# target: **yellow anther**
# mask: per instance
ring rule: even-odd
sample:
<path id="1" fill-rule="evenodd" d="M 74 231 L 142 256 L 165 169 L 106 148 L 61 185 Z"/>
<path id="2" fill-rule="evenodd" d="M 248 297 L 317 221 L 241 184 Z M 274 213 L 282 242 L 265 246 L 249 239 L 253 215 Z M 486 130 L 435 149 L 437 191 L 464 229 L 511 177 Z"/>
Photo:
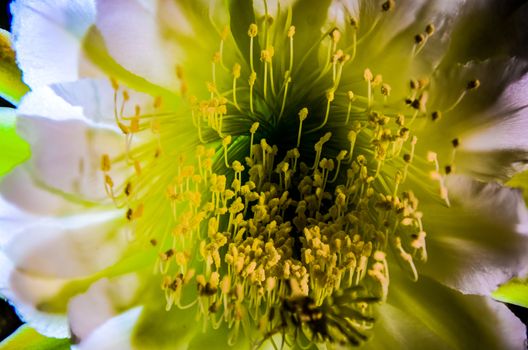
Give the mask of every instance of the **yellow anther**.
<path id="1" fill-rule="evenodd" d="M 477 79 L 473 79 L 475 80 L 472 80 L 467 83 L 466 90 L 475 90 L 479 88 L 480 86 L 480 81 Z"/>
<path id="2" fill-rule="evenodd" d="M 134 163 L 134 167 L 136 175 L 139 176 L 142 174 L 142 170 L 141 163 L 137 160 L 135 160 Z"/>
<path id="3" fill-rule="evenodd" d="M 423 34 L 417 34 L 416 36 L 415 34 L 414 41 L 416 45 L 419 45 L 425 42 L 426 38 L 427 37 Z"/>
<path id="4" fill-rule="evenodd" d="M 331 33 L 332 41 L 333 39 L 334 44 L 336 44 L 340 41 L 341 37 L 341 33 L 338 29 L 334 29 Z"/>
<path id="5" fill-rule="evenodd" d="M 123 191 L 126 196 L 129 197 L 132 192 L 132 184 L 129 182 L 127 182 L 125 186 L 124 191 Z"/>
<path id="6" fill-rule="evenodd" d="M 430 83 L 430 79 L 426 77 L 418 79 L 419 88 L 421 89 L 425 89 L 429 84 Z"/>
<path id="7" fill-rule="evenodd" d="M 109 175 L 105 175 L 105 184 L 110 188 L 112 188 L 114 185 L 114 183 L 112 179 Z"/>
<path id="8" fill-rule="evenodd" d="M 429 151 L 427 154 L 427 160 L 430 162 L 436 162 L 437 160 L 437 154 L 435 152 Z"/>
<path id="9" fill-rule="evenodd" d="M 221 59 L 221 55 L 218 51 L 213 54 L 213 58 L 212 59 L 213 63 L 220 63 Z"/>
<path id="10" fill-rule="evenodd" d="M 134 212 L 133 219 L 137 219 L 141 217 L 143 214 L 144 210 L 144 206 L 141 202 L 137 207 Z"/>
<path id="11" fill-rule="evenodd" d="M 396 4 L 395 0 L 388 0 L 382 4 L 382 10 L 386 12 L 394 9 Z"/>
<path id="12" fill-rule="evenodd" d="M 425 33 L 430 36 L 431 35 L 435 32 L 435 28 L 434 24 L 428 24 L 425 28 Z"/>
<path id="13" fill-rule="evenodd" d="M 288 38 L 292 38 L 295 34 L 296 28 L 295 30 L 295 25 L 294 27 L 293 25 L 289 27 L 288 32 L 287 34 Z"/>
<path id="14" fill-rule="evenodd" d="M 335 95 L 334 90 L 328 90 L 326 93 L 326 97 L 328 102 L 333 102 L 335 98 Z"/>
<path id="15" fill-rule="evenodd" d="M 299 118 L 300 121 L 302 122 L 307 118 L 309 110 L 305 107 L 301 109 L 298 114 Z"/>
<path id="16" fill-rule="evenodd" d="M 343 161 L 341 160 L 345 159 L 346 155 L 347 155 L 348 151 L 344 150 L 341 150 L 337 156 L 336 159 L 338 161 Z"/>
<path id="17" fill-rule="evenodd" d="M 131 133 L 137 133 L 139 130 L 139 117 L 135 117 L 131 119 L 130 129 L 129 127 L 129 129 Z"/>
<path id="18" fill-rule="evenodd" d="M 373 78 L 374 78 L 373 74 L 369 68 L 368 68 L 364 70 L 364 72 L 363 76 L 364 80 L 368 82 L 372 82 Z"/>
<path id="19" fill-rule="evenodd" d="M 154 100 L 153 106 L 155 109 L 159 109 L 162 105 L 163 101 L 163 98 L 160 96 L 156 96 Z"/>
<path id="20" fill-rule="evenodd" d="M 237 79 L 240 77 L 241 73 L 241 65 L 237 63 L 235 63 L 232 70 L 234 78 Z"/>
<path id="21" fill-rule="evenodd" d="M 175 69 L 176 75 L 179 80 L 183 80 L 184 76 L 184 74 L 183 67 L 180 65 L 176 65 Z"/>
<path id="22" fill-rule="evenodd" d="M 223 29 L 221 33 L 220 34 L 221 40 L 226 40 L 228 35 L 229 35 L 229 28 L 226 24 Z"/>
<path id="23" fill-rule="evenodd" d="M 252 23 L 249 27 L 248 32 L 249 37 L 253 38 L 257 36 L 258 34 L 258 26 L 256 24 Z"/>
<path id="24" fill-rule="evenodd" d="M 232 164 L 232 169 L 236 172 L 240 172 L 244 171 L 245 168 L 244 167 L 239 161 L 234 161 Z"/>
<path id="25" fill-rule="evenodd" d="M 390 96 L 391 90 L 391 86 L 385 83 L 381 85 L 381 94 L 384 96 Z"/>
<path id="26" fill-rule="evenodd" d="M 254 123 L 253 123 L 250 129 L 250 133 L 253 134 L 256 132 L 259 126 L 259 124 L 260 123 L 256 122 Z"/>
<path id="27" fill-rule="evenodd" d="M 347 138 L 349 142 L 355 142 L 355 141 L 357 137 L 357 132 L 353 130 L 350 130 L 347 135 Z"/>
<path id="28" fill-rule="evenodd" d="M 213 94 L 217 92 L 217 88 L 215 83 L 211 82 L 207 82 L 207 88 L 210 93 Z"/>
<path id="29" fill-rule="evenodd" d="M 119 128 L 123 134 L 127 135 L 131 132 L 130 131 L 129 127 L 128 127 L 122 123 L 118 121 L 117 123 Z"/>
<path id="30" fill-rule="evenodd" d="M 425 90 L 418 98 L 413 101 L 412 100 L 411 106 L 415 109 L 421 112 L 425 112 L 426 110 L 426 106 L 428 99 L 428 94 Z"/>
<path id="31" fill-rule="evenodd" d="M 261 61 L 268 62 L 268 63 L 271 62 L 272 55 L 271 54 L 269 50 L 266 49 L 261 51 L 261 58 L 260 56 Z"/>
<path id="32" fill-rule="evenodd" d="M 107 172 L 111 170 L 111 163 L 110 158 L 108 154 L 103 154 L 101 160 L 101 169 L 103 172 Z"/>
<path id="33" fill-rule="evenodd" d="M 110 78 L 110 80 L 113 90 L 116 91 L 119 89 L 119 85 L 118 81 L 114 78 L 112 78 L 114 77 Z"/>
<path id="34" fill-rule="evenodd" d="M 376 75 L 372 80 L 372 86 L 375 87 L 376 87 L 382 84 L 383 80 L 383 79 L 381 74 L 376 74 Z"/>
<path id="35" fill-rule="evenodd" d="M 129 91 L 124 90 L 123 93 L 123 100 L 125 101 L 129 101 L 130 97 L 129 93 L 127 92 Z"/>
<path id="36" fill-rule="evenodd" d="M 374 252 L 373 257 L 376 261 L 384 261 L 386 259 L 386 255 L 383 251 L 379 251 L 379 250 Z"/>

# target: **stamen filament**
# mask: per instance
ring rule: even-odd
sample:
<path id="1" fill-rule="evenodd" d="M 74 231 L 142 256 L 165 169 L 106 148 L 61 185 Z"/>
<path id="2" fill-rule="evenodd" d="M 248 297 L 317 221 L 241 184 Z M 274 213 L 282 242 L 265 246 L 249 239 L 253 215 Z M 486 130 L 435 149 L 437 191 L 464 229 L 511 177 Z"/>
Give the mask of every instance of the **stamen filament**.
<path id="1" fill-rule="evenodd" d="M 290 71 L 286 71 L 285 76 L 285 85 L 282 103 L 281 108 L 278 118 L 279 122 L 282 117 L 285 107 L 288 92 L 288 88 L 290 81 L 291 83 Z"/>
<path id="2" fill-rule="evenodd" d="M 327 124 L 329 116 L 330 108 L 330 106 L 332 102 L 334 99 L 334 92 L 333 90 L 329 90 L 327 93 L 327 105 L 324 119 L 322 123 L 317 127 L 308 131 L 307 134 L 312 133 L 321 129 Z"/>

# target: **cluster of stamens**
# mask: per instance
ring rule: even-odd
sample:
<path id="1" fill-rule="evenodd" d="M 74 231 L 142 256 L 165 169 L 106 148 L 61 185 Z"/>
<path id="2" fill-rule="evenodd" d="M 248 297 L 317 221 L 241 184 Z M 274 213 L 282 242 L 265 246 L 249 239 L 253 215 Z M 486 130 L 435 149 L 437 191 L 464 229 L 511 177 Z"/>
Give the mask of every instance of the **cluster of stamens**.
<path id="1" fill-rule="evenodd" d="M 144 115 L 137 106 L 133 117 L 123 116 L 123 108 L 131 97 L 115 82 L 116 123 L 125 136 L 126 152 L 122 159 L 111 160 L 105 154 L 102 161 L 107 193 L 119 207 L 127 207 L 126 218 L 131 224 L 132 239 L 149 244 L 158 250 L 155 271 L 162 275 L 161 288 L 165 296 L 166 309 L 195 307 L 204 324 L 216 328 L 226 325 L 231 329 L 229 344 L 234 344 L 241 328 L 250 336 L 258 328 L 263 339 L 255 339 L 255 345 L 293 326 L 296 332 L 284 335 L 284 341 L 297 341 L 299 332 L 316 342 L 326 341 L 358 345 L 373 324 L 373 303 L 385 301 L 389 292 L 389 254 L 395 256 L 413 279 L 419 278 L 415 260 L 427 260 L 424 229 L 417 199 L 411 190 L 401 190 L 410 174 L 422 164 L 415 164 L 415 148 L 418 140 L 411 130 L 413 124 L 427 116 L 428 79 L 411 80 L 409 96 L 398 110 L 390 100 L 392 87 L 366 67 L 363 72 L 365 97 L 340 86 L 343 74 L 355 57 L 358 43 L 355 32 L 350 46 L 340 50 L 341 32 L 334 28 L 327 33 L 327 59 L 306 84 L 328 84 L 321 94 L 325 103 L 321 116 L 314 116 L 309 107 L 295 102 L 295 85 L 294 48 L 295 26 L 289 25 L 280 47 L 285 55 L 271 44 L 273 22 L 264 19 L 263 39 L 259 41 L 259 27 L 252 23 L 248 30 L 250 55 L 248 64 L 235 63 L 227 70 L 224 55 L 228 39 L 228 28 L 221 33 L 220 49 L 212 57 L 212 81 L 206 84 L 208 95 L 204 101 L 189 95 L 189 118 L 199 143 L 192 156 L 180 153 L 172 154 L 163 146 L 177 139 L 175 115 L 161 113 L 162 99 L 153 100 L 154 113 Z M 427 157 L 434 179 L 438 181 L 441 197 L 449 204 L 445 177 L 452 169 L 440 169 L 436 153 L 430 152 Z M 111 163 L 124 163 L 134 169 L 132 176 L 117 187 L 111 176 Z M 269 144 L 267 136 L 283 125 L 295 126 L 291 140 L 279 145 Z M 429 25 L 415 39 L 413 55 L 417 56 L 434 31 L 434 25 Z M 153 140 L 132 148 L 134 135 L 149 131 Z M 176 72 L 182 84 L 182 93 L 187 96 L 189 84 L 185 79 L 182 66 Z M 479 87 L 476 80 L 447 111 L 454 109 L 467 91 Z M 258 66 L 254 51 L 258 42 L 263 48 Z M 395 3 L 388 1 L 381 7 L 384 12 L 391 10 Z M 433 121 L 440 118 L 442 112 L 431 113 Z M 119 91 L 122 95 L 122 106 L 118 108 Z M 263 112 L 264 105 L 277 106 Z M 291 100 L 297 109 L 292 115 Z M 247 83 L 240 81 L 246 73 Z"/>

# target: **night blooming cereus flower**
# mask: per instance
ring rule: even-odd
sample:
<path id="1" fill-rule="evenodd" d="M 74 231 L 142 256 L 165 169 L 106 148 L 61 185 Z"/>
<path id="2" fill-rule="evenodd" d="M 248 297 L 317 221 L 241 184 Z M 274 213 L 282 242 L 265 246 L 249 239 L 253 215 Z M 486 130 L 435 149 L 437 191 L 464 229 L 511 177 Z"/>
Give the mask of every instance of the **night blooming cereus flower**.
<path id="1" fill-rule="evenodd" d="M 501 283 L 526 272 L 528 213 L 520 192 L 500 184 L 524 168 L 528 150 L 526 103 L 527 65 L 515 41 L 472 51 L 479 27 L 467 18 L 479 18 L 488 34 L 496 17 L 492 5 L 459 1 L 377 0 L 218 1 L 124 0 L 16 0 L 12 6 L 14 45 L 25 82 L 31 89 L 18 107 L 18 132 L 32 145 L 32 159 L 8 175 L 2 183 L 2 293 L 14 304 L 25 321 L 47 337 L 69 338 L 79 349 L 344 348 L 359 346 L 375 349 L 521 349 L 526 329 L 504 306 L 486 297 Z"/>

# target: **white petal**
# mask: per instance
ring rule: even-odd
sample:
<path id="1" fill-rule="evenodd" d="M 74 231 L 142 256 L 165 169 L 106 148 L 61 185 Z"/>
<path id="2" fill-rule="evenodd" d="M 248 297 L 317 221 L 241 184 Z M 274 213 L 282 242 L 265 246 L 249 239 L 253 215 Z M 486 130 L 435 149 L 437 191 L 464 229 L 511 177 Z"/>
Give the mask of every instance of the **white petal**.
<path id="1" fill-rule="evenodd" d="M 115 0 L 111 1 L 96 0 L 97 14 L 96 24 L 104 38 L 110 54 L 126 69 L 154 83 L 174 90 L 179 86 L 174 72 L 177 52 L 175 44 L 163 36 L 162 28 L 157 20 L 156 15 L 135 0 Z"/>
<path id="2" fill-rule="evenodd" d="M 112 350 L 116 349 L 123 350 L 133 349 L 132 342 L 132 333 L 135 325 L 141 314 L 142 308 L 140 307 L 136 307 L 125 312 L 107 321 L 92 332 L 88 338 L 84 340 L 77 346 L 75 348 L 79 350 L 90 350 L 94 349 L 103 350 Z"/>
<path id="3" fill-rule="evenodd" d="M 528 246 L 526 227 L 528 220 L 528 212 L 519 191 L 504 187 L 496 183 L 481 183 L 464 176 L 450 176 L 448 180 L 449 196 L 452 204 L 450 208 L 422 201 L 420 205 L 424 213 L 424 225 L 427 232 L 427 246 L 429 260 L 419 268 L 425 273 L 462 292 L 472 294 L 489 295 L 497 286 L 513 277 L 527 272 L 528 260 L 526 253 Z"/>
<path id="4" fill-rule="evenodd" d="M 115 110 L 122 116 L 129 117 L 135 115 L 135 108 L 139 105 L 141 114 L 146 114 L 154 112 L 154 98 L 149 95 L 132 91 L 127 89 L 128 101 L 124 102 L 123 93 L 123 89 L 118 91 L 116 102 L 114 102 L 114 90 L 109 79 L 82 79 L 78 81 L 69 83 L 55 84 L 51 86 L 54 92 L 72 106 L 78 107 L 82 107 L 83 116 L 91 123 L 93 123 L 97 126 L 102 126 L 118 130 L 115 120 Z"/>
<path id="5" fill-rule="evenodd" d="M 43 186 L 51 187 L 56 190 L 75 195 L 85 200 L 103 201 L 107 198 L 104 183 L 104 175 L 100 168 L 102 155 L 107 154 L 112 158 L 122 153 L 125 148 L 123 138 L 113 131 L 101 129 L 94 129 L 82 121 L 76 120 L 55 121 L 44 118 L 19 116 L 18 121 L 18 130 L 20 135 L 30 143 L 32 150 L 32 159 L 22 166 L 28 168 L 34 179 Z M 27 198 L 30 193 L 22 193 L 14 194 Z M 117 177 L 123 174 L 112 173 L 118 185 Z"/>
<path id="6" fill-rule="evenodd" d="M 119 259 L 122 250 L 127 244 L 126 236 L 123 231 L 117 230 L 117 226 L 123 224 L 115 220 L 123 215 L 118 211 L 108 211 L 61 218 L 37 218 L 20 222 L 13 236 L 2 249 L 19 270 L 27 272 L 35 276 L 69 278 L 74 277 L 87 276 L 112 264 Z"/>
<path id="7" fill-rule="evenodd" d="M 31 317 L 36 310 L 41 310 L 36 314 L 45 315 L 40 311 L 47 311 L 52 313 L 65 312 L 68 301 L 66 294 L 58 299 L 59 293 L 66 292 L 65 287 L 70 286 L 68 292 L 73 295 L 82 291 L 83 277 L 91 276 L 119 260 L 128 244 L 126 233 L 115 227 L 123 225 L 115 222 L 116 214 L 122 214 L 114 212 L 86 214 L 74 217 L 58 218 L 33 217 L 20 222 L 15 227 L 11 239 L 1 247 L 2 255 L 10 261 L 2 271 L 2 292 L 20 311 L 26 317 Z M 69 284 L 77 280 L 77 287 Z M 3 219 L 0 219 L 0 226 L 3 230 Z M 14 226 L 11 221 L 9 226 Z M 76 292 L 76 287 L 81 288 Z"/>
<path id="8" fill-rule="evenodd" d="M 49 337 L 66 338 L 70 336 L 68 324 L 66 316 L 62 315 L 45 313 L 35 309 L 34 305 L 22 301 L 9 287 L 9 280 L 14 270 L 14 267 L 10 260 L 0 251 L 0 294 L 8 299 L 10 303 L 14 306 L 17 313 L 21 319 L 42 334 Z"/>
<path id="9" fill-rule="evenodd" d="M 41 183 L 37 183 L 37 181 L 26 166 L 20 166 L 4 177 L 0 183 L 0 192 L 4 202 L 9 202 L 9 204 L 23 210 L 28 213 L 42 215 L 68 215 L 86 210 L 88 203 L 75 197 L 70 197 L 58 192 L 52 192 L 45 186 Z"/>
<path id="10" fill-rule="evenodd" d="M 56 82 L 76 80 L 79 76 L 78 72 L 80 59 L 80 42 L 84 34 L 95 19 L 95 6 L 93 0 L 17 0 L 11 6 L 13 17 L 13 30 L 15 47 L 19 63 L 24 73 L 24 81 L 32 88 Z"/>
<path id="11" fill-rule="evenodd" d="M 98 327 L 108 320 L 117 315 L 118 311 L 127 307 L 136 293 L 139 281 L 135 275 L 125 275 L 120 277 L 109 280 L 105 278 L 98 281 L 91 286 L 88 291 L 71 299 L 68 308 L 68 317 L 73 337 L 81 341 L 86 338 Z"/>
<path id="12" fill-rule="evenodd" d="M 495 104 L 487 114 L 495 116 L 481 125 L 464 138 L 463 149 L 470 151 L 517 150 L 528 150 L 528 139 L 526 136 L 526 131 L 528 127 L 528 94 L 526 94 L 528 87 L 528 74 L 519 80 L 508 86 Z"/>
<path id="13" fill-rule="evenodd" d="M 27 213 L 20 210 L 4 199 L 5 198 L 0 197 L 0 248 L 5 246 L 15 235 L 17 230 L 22 222 L 27 222 L 27 220 L 31 220 L 35 218 Z"/>
<path id="14" fill-rule="evenodd" d="M 113 317 L 116 313 L 111 301 L 107 296 L 107 291 L 109 283 L 107 279 L 102 279 L 92 285 L 88 291 L 71 299 L 68 305 L 68 318 L 73 337 L 81 339 L 86 338 L 90 332 L 91 332 L 107 320 Z"/>
<path id="15" fill-rule="evenodd" d="M 55 94 L 51 88 L 47 86 L 46 86 L 36 88 L 24 96 L 17 111 L 18 115 L 39 116 L 53 120 L 84 119 L 82 108 L 73 106 L 60 97 Z"/>
<path id="16" fill-rule="evenodd" d="M 456 107 L 442 116 L 435 124 L 420 131 L 418 148 L 436 152 L 442 164 L 450 162 L 453 149 L 451 141 L 457 138 L 459 144 L 454 161 L 457 173 L 468 174 L 485 181 L 500 179 L 504 181 L 523 168 L 528 159 L 528 145 L 521 131 L 525 124 L 526 113 L 522 108 L 527 102 L 526 97 L 521 98 L 522 90 L 526 82 L 522 78 L 528 70 L 528 63 L 517 58 L 495 58 L 480 62 L 470 62 L 466 64 L 438 70 L 431 83 L 431 99 L 427 110 L 441 112 L 449 109 L 464 92 L 469 81 L 475 79 L 480 80 L 480 87 L 475 90 L 467 91 Z"/>

